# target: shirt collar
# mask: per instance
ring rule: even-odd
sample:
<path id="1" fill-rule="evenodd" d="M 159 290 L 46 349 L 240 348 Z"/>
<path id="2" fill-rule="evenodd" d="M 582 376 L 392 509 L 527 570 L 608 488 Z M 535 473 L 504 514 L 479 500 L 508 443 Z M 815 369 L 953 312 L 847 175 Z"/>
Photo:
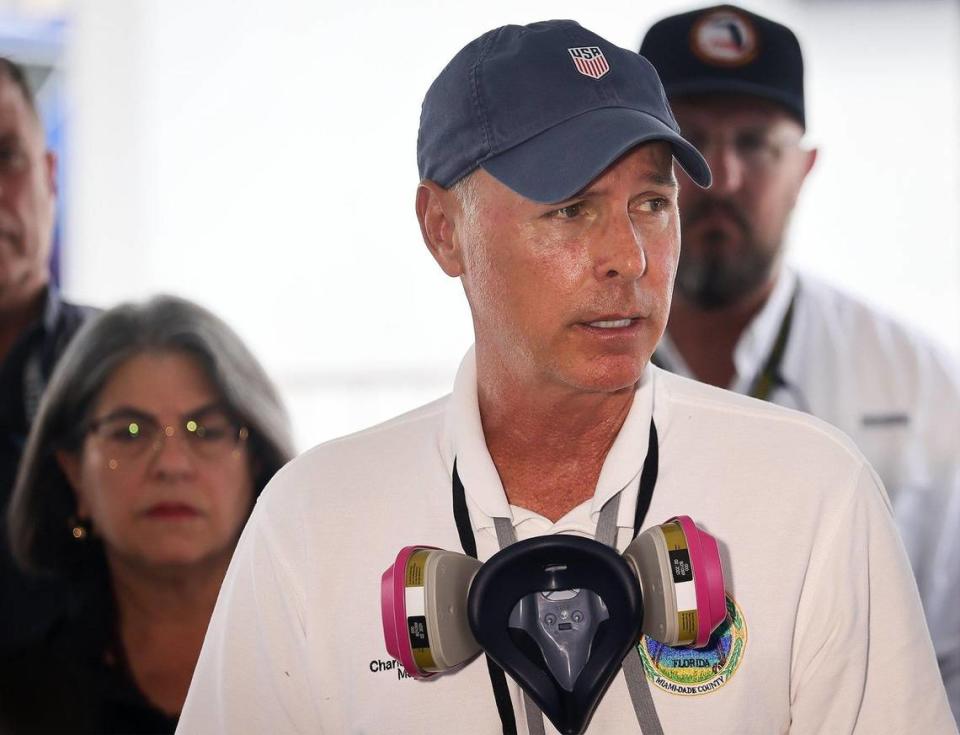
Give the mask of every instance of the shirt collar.
<path id="1" fill-rule="evenodd" d="M 20 345 L 35 339 L 38 334 L 44 335 L 44 338 L 55 333 L 62 309 L 62 299 L 58 288 L 54 284 L 50 284 L 45 287 L 40 315 L 26 326 L 15 341 L 8 356 L 14 352 Z"/>
<path id="2" fill-rule="evenodd" d="M 762 368 L 772 350 L 784 318 L 796 288 L 797 276 L 790 268 L 784 268 L 778 278 L 770 295 L 760 310 L 741 335 L 734 350 L 733 360 L 736 372 L 729 389 L 739 393 L 747 393 L 753 381 Z M 671 372 L 690 378 L 696 378 L 667 332 L 657 346 L 657 352 L 663 363 Z"/>
<path id="3" fill-rule="evenodd" d="M 498 472 L 485 443 L 478 405 L 475 350 L 472 346 L 462 361 L 455 380 L 453 392 L 446 411 L 446 443 L 451 458 L 456 457 L 458 473 L 463 483 L 472 525 L 477 530 L 493 526 L 495 517 L 505 517 L 515 521 L 527 511 L 518 511 L 516 519 L 507 500 Z M 590 502 L 590 515 L 594 523 L 604 504 L 617 493 L 625 491 L 621 499 L 618 516 L 618 526 L 632 526 L 637 492 L 637 483 L 646 455 L 653 405 L 654 386 L 656 371 L 648 365 L 637 385 L 630 410 L 603 464 L 593 498 Z"/>
<path id="4" fill-rule="evenodd" d="M 770 295 L 761 309 L 744 331 L 737 343 L 733 357 L 736 373 L 731 389 L 740 393 L 748 393 L 752 382 L 763 367 L 773 348 L 796 287 L 796 276 L 793 271 L 784 268 L 778 278 Z"/>
<path id="5" fill-rule="evenodd" d="M 694 377 L 691 370 L 677 347 L 670 337 L 668 332 L 664 332 L 656 348 L 656 356 L 658 359 L 658 365 L 675 374 L 690 378 Z"/>
<path id="6" fill-rule="evenodd" d="M 46 291 L 42 319 L 43 328 L 48 334 L 54 332 L 60 315 L 62 303 L 61 295 L 57 286 L 51 283 L 47 286 Z"/>
<path id="7" fill-rule="evenodd" d="M 57 333 L 57 326 L 62 310 L 62 302 L 58 289 L 50 284 L 44 291 L 41 314 L 29 323 L 18 335 L 11 346 L 9 351 L 0 365 L 8 377 L 12 375 L 15 381 L 19 383 L 24 364 L 32 354 L 37 354 L 43 361 L 43 356 L 48 352 Z"/>

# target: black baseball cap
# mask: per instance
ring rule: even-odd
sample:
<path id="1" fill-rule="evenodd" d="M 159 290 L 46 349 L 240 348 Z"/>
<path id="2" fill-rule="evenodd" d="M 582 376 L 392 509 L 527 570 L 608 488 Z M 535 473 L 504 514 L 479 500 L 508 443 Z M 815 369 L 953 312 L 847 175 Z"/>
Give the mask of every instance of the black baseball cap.
<path id="1" fill-rule="evenodd" d="M 668 97 L 715 93 L 740 93 L 759 97 L 781 104 L 805 127 L 805 121 L 802 54 L 797 36 L 786 26 L 732 5 L 720 5 L 668 17 L 654 24 L 643 39 L 639 52 L 657 68 Z"/>
<path id="2" fill-rule="evenodd" d="M 508 25 L 485 33 L 458 52 L 429 88 L 422 105 L 417 154 L 420 177 L 448 188 L 479 167 L 522 196 L 546 204 L 572 197 L 628 150 L 642 143 L 658 140 L 670 142 L 676 160 L 697 184 L 709 187 L 710 173 L 707 163 L 697 150 L 681 136 L 654 67 L 639 54 L 616 46 L 571 20 L 550 20 L 524 26 Z"/>

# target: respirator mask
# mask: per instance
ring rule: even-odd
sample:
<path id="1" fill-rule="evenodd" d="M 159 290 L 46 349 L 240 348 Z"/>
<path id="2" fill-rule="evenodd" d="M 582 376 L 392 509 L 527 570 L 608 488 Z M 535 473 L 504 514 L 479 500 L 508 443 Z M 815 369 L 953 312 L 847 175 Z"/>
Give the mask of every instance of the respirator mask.
<path id="1" fill-rule="evenodd" d="M 565 535 L 540 536 L 508 545 L 484 563 L 464 554 L 423 546 L 404 547 L 381 578 L 381 611 L 386 650 L 415 678 L 426 678 L 458 669 L 482 651 L 509 674 L 562 733 L 581 733 L 624 659 L 643 634 L 667 645 L 703 647 L 726 617 L 724 582 L 716 540 L 683 515 L 638 534 L 622 554 L 595 540 Z"/>

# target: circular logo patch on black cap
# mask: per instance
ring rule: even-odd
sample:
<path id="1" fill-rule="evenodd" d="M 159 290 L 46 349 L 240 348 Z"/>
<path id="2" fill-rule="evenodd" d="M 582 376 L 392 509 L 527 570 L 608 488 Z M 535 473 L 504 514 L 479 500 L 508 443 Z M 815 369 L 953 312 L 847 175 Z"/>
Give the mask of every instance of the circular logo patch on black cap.
<path id="1" fill-rule="evenodd" d="M 720 66 L 740 66 L 748 63 L 757 55 L 758 43 L 756 30 L 748 18 L 732 10 L 720 10 L 705 15 L 696 22 L 691 30 L 690 42 L 693 53 L 705 63 Z"/>

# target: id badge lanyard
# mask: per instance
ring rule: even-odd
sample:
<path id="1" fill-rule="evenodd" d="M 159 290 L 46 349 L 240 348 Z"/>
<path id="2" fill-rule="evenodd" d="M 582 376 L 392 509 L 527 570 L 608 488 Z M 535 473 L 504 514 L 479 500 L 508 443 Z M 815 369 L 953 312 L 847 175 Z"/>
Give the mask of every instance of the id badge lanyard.
<path id="1" fill-rule="evenodd" d="M 633 646 L 622 662 L 622 668 L 637 720 L 643 735 L 664 735 L 659 721 L 637 647 Z M 633 528 L 633 537 L 637 536 L 647 514 L 658 475 L 658 437 L 655 424 L 651 418 L 648 447 L 640 478 Z M 453 512 L 462 548 L 467 555 L 477 558 L 476 541 L 470 521 L 463 485 L 454 459 L 452 479 Z M 517 735 L 517 725 L 504 672 L 490 657 L 486 656 L 488 670 L 504 735 Z M 616 544 L 618 511 L 621 493 L 616 493 L 600 510 L 595 539 L 613 548 Z M 545 733 L 542 713 L 526 692 L 522 692 L 529 735 L 541 735 Z M 501 550 L 517 541 L 511 518 L 495 517 L 494 522 Z"/>

